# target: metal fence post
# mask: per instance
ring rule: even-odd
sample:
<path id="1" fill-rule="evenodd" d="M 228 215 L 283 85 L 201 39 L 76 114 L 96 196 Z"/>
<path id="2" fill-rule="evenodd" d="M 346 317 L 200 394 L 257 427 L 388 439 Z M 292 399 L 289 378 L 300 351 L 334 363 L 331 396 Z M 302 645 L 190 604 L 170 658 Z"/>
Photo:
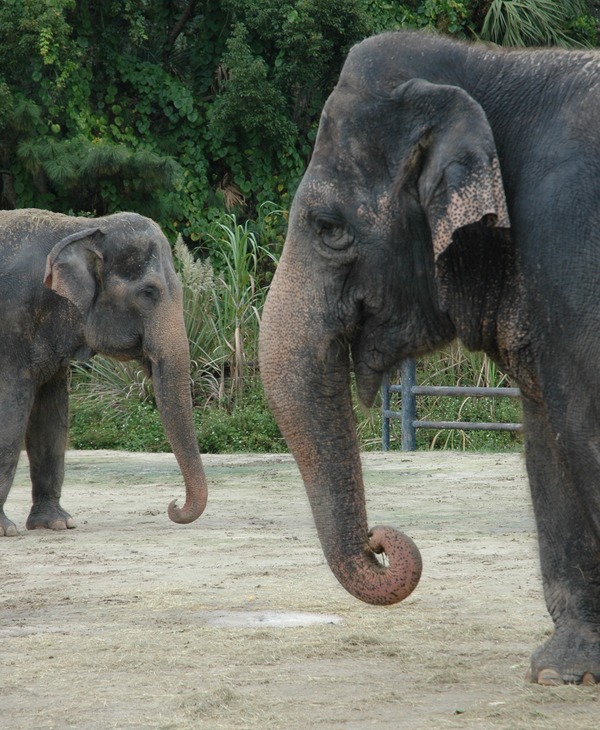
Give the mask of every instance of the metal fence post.
<path id="1" fill-rule="evenodd" d="M 386 373 L 383 378 L 382 385 L 382 450 L 385 452 L 389 451 L 390 445 L 390 418 L 389 414 L 390 408 L 390 388 L 389 375 Z"/>
<path id="2" fill-rule="evenodd" d="M 415 360 L 411 358 L 402 362 L 401 369 L 401 394 L 402 398 L 401 407 L 401 422 L 402 436 L 401 441 L 402 451 L 412 451 L 416 450 L 416 433 L 414 424 L 416 417 L 416 398 L 413 390 L 416 383 L 416 364 Z"/>
<path id="3" fill-rule="evenodd" d="M 494 422 L 437 421 L 417 419 L 416 410 L 416 396 L 446 396 L 458 398 L 473 397 L 485 397 L 492 398 L 501 397 L 520 398 L 521 394 L 519 388 L 505 387 L 430 386 L 416 384 L 416 360 L 408 359 L 401 363 L 401 385 L 391 384 L 389 374 L 385 375 L 382 382 L 382 446 L 384 451 L 389 451 L 391 434 L 390 422 L 392 418 L 401 420 L 401 451 L 416 451 L 416 428 L 439 429 L 509 431 L 518 432 L 522 431 L 522 423 Z M 401 393 L 401 405 L 399 411 L 391 410 L 391 397 L 393 393 Z"/>

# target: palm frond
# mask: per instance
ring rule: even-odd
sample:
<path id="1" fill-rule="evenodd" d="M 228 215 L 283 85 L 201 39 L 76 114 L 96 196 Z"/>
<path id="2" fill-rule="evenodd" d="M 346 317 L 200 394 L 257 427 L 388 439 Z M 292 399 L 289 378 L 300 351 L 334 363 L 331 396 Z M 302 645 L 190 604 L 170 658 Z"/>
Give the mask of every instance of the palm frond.
<path id="1" fill-rule="evenodd" d="M 564 31 L 568 21 L 585 12 L 585 6 L 582 0 L 565 0 L 559 3 L 554 0 L 492 0 L 484 20 L 480 36 L 483 40 L 487 40 L 503 46 L 573 46 L 583 45 Z"/>

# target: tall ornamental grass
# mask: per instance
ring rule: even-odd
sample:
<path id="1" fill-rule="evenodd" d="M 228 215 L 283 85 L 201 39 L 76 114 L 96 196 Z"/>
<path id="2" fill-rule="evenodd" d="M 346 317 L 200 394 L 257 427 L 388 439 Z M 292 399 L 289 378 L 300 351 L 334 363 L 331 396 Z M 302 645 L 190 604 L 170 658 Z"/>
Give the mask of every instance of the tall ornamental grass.
<path id="1" fill-rule="evenodd" d="M 259 379 L 257 351 L 260 315 L 267 291 L 267 281 L 276 264 L 276 255 L 260 243 L 248 223 L 239 224 L 234 214 L 226 214 L 214 222 L 206 237 L 203 257 L 191 252 L 179 236 L 173 248 L 175 266 L 183 287 L 184 319 L 190 347 L 191 371 L 191 387 L 200 444 L 204 450 L 281 450 L 283 442 L 265 404 Z M 79 448 L 124 448 L 165 450 L 169 447 L 162 433 L 154 402 L 152 383 L 136 362 L 120 362 L 98 355 L 86 364 L 74 364 L 72 368 L 72 445 Z M 268 234 L 280 212 L 272 208 L 265 212 L 262 231 Z M 145 428 L 150 442 L 145 446 Z M 130 446 L 127 435 L 128 429 L 131 434 Z"/>
<path id="2" fill-rule="evenodd" d="M 248 220 L 244 225 L 238 224 L 233 214 L 228 214 L 223 222 L 217 224 L 215 255 L 215 263 L 218 268 L 219 296 L 215 297 L 215 326 L 220 335 L 221 360 L 228 368 L 230 387 L 238 395 L 243 389 L 246 372 L 254 373 L 257 366 L 257 350 L 260 315 L 266 296 L 266 287 L 260 285 L 261 270 L 267 263 L 277 264 L 276 256 L 267 248 L 259 244 L 255 235 L 248 227 Z M 225 387 L 225 373 L 223 373 L 221 388 Z"/>
<path id="3" fill-rule="evenodd" d="M 593 19 L 587 14 L 587 6 L 584 0 L 522 0 L 492 0 L 489 4 L 480 33 L 481 39 L 509 47 L 536 46 L 589 46 L 591 35 L 589 25 Z"/>
<path id="4" fill-rule="evenodd" d="M 197 432 L 201 450 L 211 452 L 244 451 L 281 451 L 287 448 L 265 403 L 257 365 L 258 324 L 268 288 L 268 281 L 276 265 L 276 255 L 258 240 L 273 240 L 273 220 L 281 217 L 281 212 L 270 208 L 261 219 L 262 226 L 252 230 L 248 223 L 240 224 L 234 214 L 222 215 L 205 234 L 200 251 L 191 251 L 180 237 L 173 246 L 174 262 L 183 287 L 184 317 L 190 346 L 192 395 Z M 125 363 L 97 356 L 88 363 L 73 366 L 71 444 L 77 448 L 114 448 L 157 451 L 169 450 L 154 403 L 152 382 L 135 362 Z M 510 384 L 507 378 L 490 359 L 480 353 L 469 353 L 458 343 L 418 361 L 417 380 L 422 385 L 472 385 L 498 387 Z M 511 399 L 418 397 L 418 418 L 431 420 L 520 421 L 520 404 Z M 512 433 L 493 432 L 417 430 L 417 447 L 431 449 L 520 449 L 520 437 Z M 367 414 L 356 403 L 355 412 L 362 449 L 381 449 L 381 398 Z M 400 423 L 392 420 L 392 449 L 400 448 Z M 397 399 L 392 408 L 401 407 Z M 398 372 L 391 377 L 398 381 Z"/>

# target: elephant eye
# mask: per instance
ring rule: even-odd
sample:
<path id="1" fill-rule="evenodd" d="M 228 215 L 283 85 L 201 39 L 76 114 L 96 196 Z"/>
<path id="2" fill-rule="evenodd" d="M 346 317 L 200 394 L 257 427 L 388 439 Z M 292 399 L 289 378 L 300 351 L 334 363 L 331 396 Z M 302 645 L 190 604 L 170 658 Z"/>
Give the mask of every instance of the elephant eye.
<path id="1" fill-rule="evenodd" d="M 160 292 L 157 286 L 151 285 L 145 285 L 139 292 L 141 299 L 148 304 L 152 304 L 157 303 L 160 298 Z"/>
<path id="2" fill-rule="evenodd" d="M 333 214 L 318 213 L 313 216 L 313 223 L 316 229 L 317 234 L 321 240 L 328 248 L 340 251 L 348 248 L 354 242 L 354 235 L 348 227 L 343 219 Z"/>

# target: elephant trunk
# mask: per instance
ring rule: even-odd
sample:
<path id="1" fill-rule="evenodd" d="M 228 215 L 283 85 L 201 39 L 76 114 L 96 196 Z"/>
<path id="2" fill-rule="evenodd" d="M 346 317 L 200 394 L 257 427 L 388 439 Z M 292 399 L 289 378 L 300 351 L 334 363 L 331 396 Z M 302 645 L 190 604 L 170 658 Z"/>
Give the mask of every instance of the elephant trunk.
<path id="1" fill-rule="evenodd" d="M 167 347 L 163 345 L 158 348 L 160 354 L 156 356 L 156 348 L 151 348 L 152 354 L 148 353 L 152 369 L 152 377 L 157 405 L 165 432 L 182 473 L 186 490 L 186 499 L 183 507 L 177 507 L 175 499 L 169 504 L 168 513 L 172 521 L 181 524 L 187 524 L 198 518 L 203 512 L 206 506 L 208 493 L 206 479 L 196 436 L 192 412 L 189 349 L 183 319 L 177 321 L 170 327 L 162 322 L 160 328 L 160 341 L 168 344 L 168 352 L 164 353 Z"/>
<path id="2" fill-rule="evenodd" d="M 348 347 L 324 326 L 315 323 L 323 322 L 324 296 L 314 292 L 318 288 L 289 272 L 284 253 L 273 281 L 262 319 L 260 349 L 261 372 L 268 400 L 281 430 L 297 462 L 305 484 L 322 548 L 331 570 L 345 589 L 359 599 L 372 604 L 390 604 L 403 600 L 414 590 L 420 577 L 422 564 L 418 549 L 407 536 L 389 527 L 377 527 L 368 531 L 363 479 L 351 400 Z M 387 566 L 377 558 L 377 553 L 386 553 Z"/>

